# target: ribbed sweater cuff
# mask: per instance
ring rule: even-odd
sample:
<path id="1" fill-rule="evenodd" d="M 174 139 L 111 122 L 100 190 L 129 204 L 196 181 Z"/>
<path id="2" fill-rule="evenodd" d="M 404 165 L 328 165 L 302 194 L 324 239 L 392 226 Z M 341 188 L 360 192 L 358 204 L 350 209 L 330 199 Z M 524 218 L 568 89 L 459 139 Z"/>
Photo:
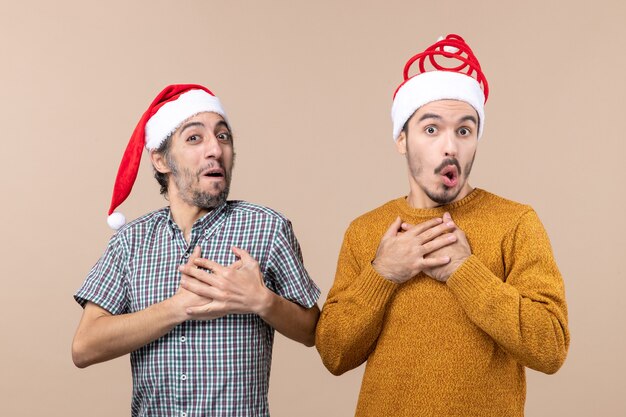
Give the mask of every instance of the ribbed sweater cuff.
<path id="1" fill-rule="evenodd" d="M 369 263 L 361 273 L 358 280 L 355 283 L 352 289 L 354 296 L 365 301 L 375 309 L 384 308 L 398 287 L 398 285 L 384 278 L 377 273 Z"/>
<path id="2" fill-rule="evenodd" d="M 502 281 L 498 278 L 481 262 L 479 258 L 474 255 L 471 255 L 450 277 L 447 282 L 448 286 L 459 299 L 462 304 L 475 302 L 479 298 L 496 286 L 502 284 Z"/>

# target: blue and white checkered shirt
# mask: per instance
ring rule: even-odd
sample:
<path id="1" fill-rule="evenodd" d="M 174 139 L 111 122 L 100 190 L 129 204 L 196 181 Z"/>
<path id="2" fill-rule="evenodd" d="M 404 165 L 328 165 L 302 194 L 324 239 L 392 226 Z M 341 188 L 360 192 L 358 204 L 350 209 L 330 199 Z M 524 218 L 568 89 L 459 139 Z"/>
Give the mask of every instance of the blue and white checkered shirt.
<path id="1" fill-rule="evenodd" d="M 139 311 L 175 295 L 180 281 L 179 265 L 184 264 L 196 245 L 200 245 L 202 256 L 227 266 L 236 260 L 230 248 L 236 246 L 248 251 L 260 264 L 266 286 L 277 294 L 306 308 L 313 307 L 321 292 L 310 278 L 303 265 L 301 251 L 288 220 L 273 210 L 242 201 L 228 201 L 194 223 L 188 245 L 181 231 L 171 218 L 168 207 L 146 215 L 126 225 L 111 238 L 107 249 L 74 297 L 82 306 L 91 301 L 115 315 Z M 176 416 L 185 417 L 208 416 L 270 416 L 267 399 L 274 329 L 255 314 L 235 314 L 209 321 L 186 321 L 164 336 L 131 353 L 133 384 L 132 416 Z"/>

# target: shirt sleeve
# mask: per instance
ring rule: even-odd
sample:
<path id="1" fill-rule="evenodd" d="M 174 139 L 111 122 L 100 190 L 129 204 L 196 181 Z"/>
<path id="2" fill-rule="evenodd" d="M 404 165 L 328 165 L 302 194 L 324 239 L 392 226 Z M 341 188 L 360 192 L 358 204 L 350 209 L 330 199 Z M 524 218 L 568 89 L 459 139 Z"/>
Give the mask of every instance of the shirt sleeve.
<path id="1" fill-rule="evenodd" d="M 292 228 L 291 224 L 287 219 L 280 224 L 280 226 L 273 239 L 270 251 L 266 274 L 271 282 L 271 286 L 275 293 L 306 308 L 309 308 L 315 305 L 320 295 L 320 290 L 310 277 L 304 266 L 301 250 Z"/>
<path id="2" fill-rule="evenodd" d="M 128 259 L 127 251 L 123 247 L 120 235 L 116 234 L 110 240 L 107 249 L 100 259 L 92 269 L 81 287 L 74 296 L 75 300 L 84 308 L 89 300 L 94 303 L 115 315 L 128 312 L 129 303 L 128 300 L 128 289 L 125 277 L 125 272 Z"/>
<path id="3" fill-rule="evenodd" d="M 375 345 L 383 326 L 383 322 L 387 308 L 397 289 L 397 285 L 379 275 L 373 268 L 370 261 L 376 254 L 356 254 L 353 250 L 361 239 L 357 236 L 353 236 L 354 230 L 352 224 L 346 232 L 339 256 L 334 283 L 324 304 L 316 330 L 316 347 L 326 368 L 336 376 L 357 367 L 367 360 Z"/>
<path id="4" fill-rule="evenodd" d="M 502 242 L 507 277 L 504 282 L 493 274 L 474 254 L 449 278 L 448 284 L 470 319 L 488 334 L 521 364 L 544 373 L 555 373 L 565 360 L 569 344 L 569 336 L 563 280 L 554 260 L 548 237 L 536 213 L 531 210 L 522 215 L 517 225 Z"/>

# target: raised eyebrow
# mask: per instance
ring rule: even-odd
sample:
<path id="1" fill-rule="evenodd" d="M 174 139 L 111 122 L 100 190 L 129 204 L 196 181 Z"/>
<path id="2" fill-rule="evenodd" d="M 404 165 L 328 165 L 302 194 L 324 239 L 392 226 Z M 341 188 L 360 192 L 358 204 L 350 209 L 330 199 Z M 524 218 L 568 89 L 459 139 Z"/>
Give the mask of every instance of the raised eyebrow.
<path id="1" fill-rule="evenodd" d="M 475 117 L 471 115 L 466 115 L 459 119 L 459 124 L 464 122 L 466 121 L 470 121 L 474 123 L 474 125 L 478 125 L 478 121 L 477 121 L 476 117 Z"/>
<path id="2" fill-rule="evenodd" d="M 201 122 L 197 122 L 197 121 L 195 122 L 190 122 L 182 126 L 180 132 L 181 136 L 186 129 L 197 126 L 204 127 L 206 126 Z"/>
<path id="3" fill-rule="evenodd" d="M 426 113 L 419 118 L 418 122 L 421 122 L 427 119 L 434 119 L 441 120 L 442 118 L 441 116 L 436 114 L 430 113 Z"/>
<path id="4" fill-rule="evenodd" d="M 230 134 L 231 132 L 229 125 L 226 122 L 222 120 L 223 121 L 219 121 L 215 126 L 215 131 L 219 130 L 221 128 L 226 128 Z"/>

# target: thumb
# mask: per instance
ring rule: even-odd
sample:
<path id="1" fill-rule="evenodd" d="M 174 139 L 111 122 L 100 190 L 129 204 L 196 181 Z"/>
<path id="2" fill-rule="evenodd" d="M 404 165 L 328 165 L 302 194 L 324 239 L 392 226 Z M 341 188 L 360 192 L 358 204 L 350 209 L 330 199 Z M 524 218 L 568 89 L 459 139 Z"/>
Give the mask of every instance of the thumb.
<path id="1" fill-rule="evenodd" d="M 211 303 L 214 301 L 212 300 L 208 303 L 203 305 L 197 306 L 189 307 L 186 309 L 186 313 L 191 316 L 205 314 L 210 313 L 212 309 L 213 305 Z"/>
<path id="2" fill-rule="evenodd" d="M 402 222 L 401 218 L 398 216 L 391 224 L 383 236 L 382 239 L 386 239 L 388 238 L 395 237 L 397 234 Z"/>

